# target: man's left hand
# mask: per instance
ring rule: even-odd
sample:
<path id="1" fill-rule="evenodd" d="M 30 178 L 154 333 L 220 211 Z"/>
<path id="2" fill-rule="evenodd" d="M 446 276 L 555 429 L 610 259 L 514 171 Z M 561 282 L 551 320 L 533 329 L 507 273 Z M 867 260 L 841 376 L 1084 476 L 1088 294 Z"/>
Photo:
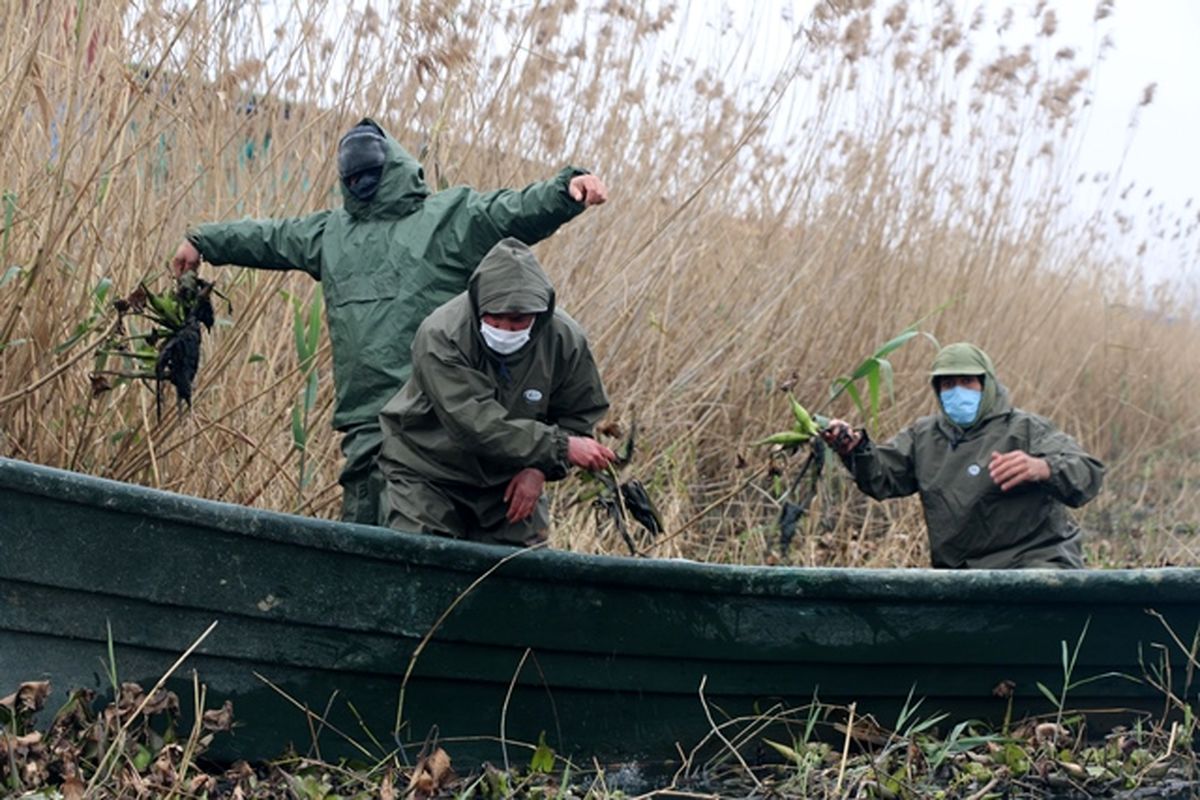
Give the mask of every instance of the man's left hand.
<path id="1" fill-rule="evenodd" d="M 1002 454 L 993 452 L 989 464 L 989 472 L 992 479 L 1004 492 L 1023 484 L 1044 481 L 1050 478 L 1050 467 L 1045 459 L 1032 456 L 1024 451 L 1017 450 Z"/>
<path id="2" fill-rule="evenodd" d="M 508 506 L 506 518 L 509 523 L 519 522 L 531 516 L 541 495 L 545 482 L 545 475 L 541 470 L 534 468 L 526 468 L 517 473 L 510 481 L 505 490 L 504 499 Z"/>
<path id="3" fill-rule="evenodd" d="M 576 176 L 569 181 L 568 192 L 572 199 L 587 206 L 597 205 L 605 203 L 607 199 L 607 189 L 605 185 L 597 176 L 590 174 Z"/>

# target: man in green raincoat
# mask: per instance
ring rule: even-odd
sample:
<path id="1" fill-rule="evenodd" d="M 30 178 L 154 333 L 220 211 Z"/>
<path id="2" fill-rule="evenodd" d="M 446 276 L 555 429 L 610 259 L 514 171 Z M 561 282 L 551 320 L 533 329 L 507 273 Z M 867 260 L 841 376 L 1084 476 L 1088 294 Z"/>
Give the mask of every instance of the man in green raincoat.
<path id="1" fill-rule="evenodd" d="M 584 333 L 575 321 L 556 307 L 553 287 L 529 248 L 516 239 L 504 239 L 487 254 L 469 282 L 468 289 L 430 314 L 419 328 L 413 342 L 412 377 L 380 413 L 383 441 L 379 463 L 389 484 L 384 502 L 387 524 L 393 528 L 500 544 L 529 545 L 544 541 L 548 526 L 548 503 L 542 490 L 545 482 L 564 478 L 571 466 L 603 470 L 615 457 L 613 451 L 591 438 L 593 427 L 608 409 L 608 402 Z"/>
<path id="2" fill-rule="evenodd" d="M 511 235 L 530 245 L 547 237 L 586 208 L 606 201 L 606 187 L 597 177 L 570 166 L 555 177 L 517 190 L 506 189 L 484 193 L 462 186 L 431 194 L 420 165 L 371 119 L 364 119 L 344 136 L 337 147 L 343 206 L 297 218 L 235 221 L 200 225 L 189 230 L 172 261 L 174 273 L 197 268 L 201 258 L 215 265 L 233 264 L 272 270 L 300 269 L 322 283 L 331 342 L 336 400 L 332 423 L 343 434 L 342 449 L 346 461 L 339 478 L 343 491 L 343 519 L 371 524 L 380 522 L 379 499 L 385 484 L 374 462 L 381 442 L 378 413 L 410 376 L 410 348 L 416 328 L 431 311 L 460 292 L 482 257 L 500 240 Z"/>
<path id="3" fill-rule="evenodd" d="M 943 348 L 932 363 L 931 382 L 939 403 L 939 413 L 919 419 L 884 445 L 871 442 L 863 431 L 853 431 L 841 420 L 832 420 L 823 437 L 837 451 L 862 491 L 878 500 L 919 493 L 927 525 L 934 568 L 1082 568 L 1081 532 L 1064 507 L 1081 507 L 1100 491 L 1105 467 L 1045 418 L 1012 407 L 1006 388 L 997 381 L 991 359 L 975 345 L 958 343 Z"/>

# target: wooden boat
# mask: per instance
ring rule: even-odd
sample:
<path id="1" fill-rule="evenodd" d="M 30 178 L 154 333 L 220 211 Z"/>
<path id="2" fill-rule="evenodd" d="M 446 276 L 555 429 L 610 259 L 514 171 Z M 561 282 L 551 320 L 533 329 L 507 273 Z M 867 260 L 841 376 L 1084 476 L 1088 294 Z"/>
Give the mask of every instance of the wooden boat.
<path id="1" fill-rule="evenodd" d="M 992 693 L 1004 680 L 1014 682 L 1012 717 L 1053 710 L 1038 683 L 1057 694 L 1064 685 L 1064 655 L 1074 657 L 1066 708 L 1163 712 L 1165 695 L 1143 678 L 1169 659 L 1177 693 L 1191 674 L 1187 654 L 1200 621 L 1200 569 L 1052 572 L 814 569 L 710 565 L 686 561 L 600 557 L 544 550 L 520 551 L 286 515 L 192 498 L 0 458 L 0 695 L 26 680 L 50 679 L 60 701 L 71 686 L 105 690 L 110 628 L 118 678 L 151 687 L 215 620 L 218 624 L 174 673 L 169 684 L 189 706 L 192 669 L 207 687 L 209 707 L 231 698 L 239 727 L 216 742 L 220 756 L 256 759 L 278 756 L 289 741 L 306 750 L 316 730 L 324 757 L 384 752 L 396 743 L 419 745 L 435 728 L 456 762 L 500 758 L 502 742 L 536 742 L 541 732 L 556 752 L 604 760 L 677 760 L 725 719 L 811 703 L 850 704 L 889 727 L 910 695 L 920 714 L 999 721 L 1010 702 Z M 298 705 L 323 717 L 314 724 Z"/>

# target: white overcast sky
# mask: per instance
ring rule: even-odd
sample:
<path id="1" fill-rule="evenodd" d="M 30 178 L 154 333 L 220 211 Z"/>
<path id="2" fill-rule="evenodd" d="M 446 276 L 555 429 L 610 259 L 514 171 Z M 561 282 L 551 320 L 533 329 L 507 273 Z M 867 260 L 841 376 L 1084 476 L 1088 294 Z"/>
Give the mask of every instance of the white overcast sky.
<path id="1" fill-rule="evenodd" d="M 1113 44 L 1094 70 L 1090 114 L 1077 166 L 1081 173 L 1112 173 L 1120 164 L 1119 187 L 1136 184 L 1131 198 L 1140 198 L 1151 188 L 1150 204 L 1162 202 L 1167 218 L 1179 215 L 1195 222 L 1200 211 L 1200 184 L 1200 0 L 1116 0 L 1113 15 L 1099 23 L 1094 20 L 1097 0 L 1051 0 L 1059 21 L 1056 43 L 1079 48 L 1082 53 L 1097 52 L 1101 37 L 1107 33 Z M 731 57 L 738 38 L 727 33 L 718 40 L 704 36 L 723 20 L 750 37 L 755 42 L 754 58 L 763 72 L 774 70 L 786 51 L 789 31 L 779 20 L 785 9 L 796 21 L 805 19 L 816 0 L 787 0 L 734 3 L 727 0 L 685 0 L 681 4 L 681 22 L 692 29 L 689 37 L 709 40 L 704 46 L 716 57 Z M 1200 254 L 1195 235 L 1182 255 L 1171 245 L 1138 261 L 1149 280 L 1181 280 L 1200 290 Z M 994 21 L 1010 6 L 1027 25 L 1038 0 L 955 0 L 962 19 L 966 19 L 981 4 Z M 1139 110 L 1136 130 L 1130 131 L 1131 118 L 1148 84 L 1156 84 L 1153 103 Z M 933 4 L 920 0 L 910 0 L 910 14 L 919 15 Z M 876 8 L 888 9 L 894 0 L 877 0 Z M 1080 196 L 1081 206 L 1095 200 Z"/>

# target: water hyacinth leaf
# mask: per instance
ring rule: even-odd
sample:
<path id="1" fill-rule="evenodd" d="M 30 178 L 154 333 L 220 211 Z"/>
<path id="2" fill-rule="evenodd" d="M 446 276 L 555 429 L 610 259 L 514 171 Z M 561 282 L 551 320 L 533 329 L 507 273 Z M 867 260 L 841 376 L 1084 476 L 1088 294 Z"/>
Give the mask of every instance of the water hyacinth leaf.
<path id="1" fill-rule="evenodd" d="M 794 762 L 798 765 L 802 763 L 802 756 L 794 749 L 786 745 L 764 738 L 763 742 L 769 746 L 786 759 Z"/>
<path id="2" fill-rule="evenodd" d="M 111 279 L 105 277 L 100 280 L 92 292 L 95 307 L 98 312 L 103 312 L 105 308 L 107 298 L 113 285 Z"/>
<path id="3" fill-rule="evenodd" d="M 884 358 L 878 358 L 879 368 L 880 382 L 883 389 L 887 394 L 889 401 L 894 401 L 894 369 L 889 359 Z"/>
<path id="4" fill-rule="evenodd" d="M 632 479 L 621 485 L 620 490 L 624 506 L 631 516 L 653 536 L 663 532 L 664 528 L 659 514 L 643 485 L 636 479 Z"/>
<path id="5" fill-rule="evenodd" d="M 878 416 L 878 411 L 880 407 L 880 370 L 876 361 L 875 368 L 867 374 L 868 400 L 873 429 L 878 430 L 879 425 Z"/>
<path id="6" fill-rule="evenodd" d="M 805 443 L 809 441 L 813 436 L 795 431 L 783 431 L 771 435 L 753 443 L 755 446 L 774 445 L 780 445 L 793 448 Z"/>
<path id="7" fill-rule="evenodd" d="M 614 463 L 618 468 L 626 466 L 632 461 L 638 429 L 636 420 L 631 423 L 629 433 L 625 441 L 617 454 L 617 458 Z"/>
<path id="8" fill-rule="evenodd" d="M 310 358 L 315 356 L 318 347 L 320 331 L 322 308 L 322 294 L 319 284 L 314 291 L 313 298 L 310 303 L 307 324 L 307 334 L 306 338 L 307 352 Z"/>
<path id="9" fill-rule="evenodd" d="M 805 505 L 788 501 L 783 503 L 778 523 L 780 535 L 780 548 L 785 554 L 789 549 L 791 544 L 794 539 L 799 521 L 804 517 L 807 509 Z"/>
<path id="10" fill-rule="evenodd" d="M 132 762 L 135 770 L 139 773 L 145 772 L 154 759 L 154 754 L 144 745 L 138 742 Z"/>
<path id="11" fill-rule="evenodd" d="M 318 388 L 318 375 L 316 370 L 312 370 L 309 374 L 306 384 L 304 399 L 304 409 L 306 413 L 315 407 L 316 403 Z"/>
<path id="12" fill-rule="evenodd" d="M 545 740 L 545 733 L 543 730 L 539 735 L 537 746 L 531 758 L 530 765 L 530 769 L 531 773 L 548 774 L 554 769 L 554 752 L 547 744 Z"/>
<path id="13" fill-rule="evenodd" d="M 818 427 L 805 407 L 799 403 L 791 393 L 787 394 L 788 399 L 796 425 L 796 431 L 810 436 L 818 432 Z"/>
<path id="14" fill-rule="evenodd" d="M 878 369 L 876 358 L 872 356 L 859 364 L 852 373 L 849 379 L 855 381 L 867 377 Z"/>
<path id="15" fill-rule="evenodd" d="M 844 377 L 836 380 L 831 387 L 831 392 L 830 401 L 834 400 L 845 392 L 850 398 L 859 412 L 865 414 L 866 412 L 859 390 L 851 378 Z"/>
<path id="16" fill-rule="evenodd" d="M 155 366 L 155 372 L 157 384 L 156 391 L 159 415 L 161 416 L 161 382 L 168 379 L 176 391 L 179 406 L 185 405 L 190 408 L 195 377 L 198 371 L 200 358 L 201 330 L 199 321 L 191 319 L 165 341 Z"/>
<path id="17" fill-rule="evenodd" d="M 293 312 L 293 324 L 294 342 L 299 362 L 303 368 L 309 356 L 303 310 L 302 306 L 298 298 L 292 296 Z"/>
<path id="18" fill-rule="evenodd" d="M 920 333 L 915 326 L 909 328 L 884 344 L 872 355 L 876 359 L 883 359 Z"/>
<path id="19" fill-rule="evenodd" d="M 96 316 L 91 316 L 86 320 L 78 324 L 74 329 L 68 339 L 55 346 L 53 353 L 58 354 L 64 352 L 69 349 L 85 336 L 93 330 L 96 322 Z"/>
<path id="20" fill-rule="evenodd" d="M 295 449 L 303 452 L 306 447 L 306 433 L 301 414 L 303 414 L 299 405 L 294 405 L 292 409 L 292 425 L 293 445 Z"/>

